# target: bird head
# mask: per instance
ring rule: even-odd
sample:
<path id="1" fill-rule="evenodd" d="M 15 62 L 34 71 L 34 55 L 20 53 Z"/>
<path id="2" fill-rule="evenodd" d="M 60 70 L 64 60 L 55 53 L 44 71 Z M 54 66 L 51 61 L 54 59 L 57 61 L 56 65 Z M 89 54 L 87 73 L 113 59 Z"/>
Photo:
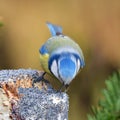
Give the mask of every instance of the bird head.
<path id="1" fill-rule="evenodd" d="M 49 59 L 49 69 L 53 75 L 63 83 L 66 85 L 70 85 L 68 84 L 73 80 L 80 69 L 80 68 L 84 66 L 84 62 L 81 58 L 80 54 L 72 48 L 68 48 L 67 47 L 63 48 L 60 48 L 54 51 L 51 55 Z"/>

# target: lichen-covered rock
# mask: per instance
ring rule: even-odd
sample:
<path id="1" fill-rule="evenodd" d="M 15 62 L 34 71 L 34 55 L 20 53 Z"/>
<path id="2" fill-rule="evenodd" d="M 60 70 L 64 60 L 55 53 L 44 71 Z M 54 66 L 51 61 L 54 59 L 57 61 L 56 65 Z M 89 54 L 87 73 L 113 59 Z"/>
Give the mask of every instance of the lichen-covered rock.
<path id="1" fill-rule="evenodd" d="M 69 105 L 68 98 L 67 94 L 63 92 L 59 92 L 53 89 L 51 85 L 47 80 L 38 82 L 33 86 L 33 81 L 42 76 L 45 73 L 36 70 L 26 69 L 20 69 L 16 70 L 1 70 L 0 73 L 0 84 L 2 92 L 2 95 L 7 98 L 4 101 L 1 96 L 0 101 L 3 106 L 1 106 L 1 110 L 5 109 L 6 106 L 7 108 L 5 114 L 1 114 L 1 116 L 2 120 L 7 120 L 11 119 L 16 120 L 68 120 L 68 113 Z"/>

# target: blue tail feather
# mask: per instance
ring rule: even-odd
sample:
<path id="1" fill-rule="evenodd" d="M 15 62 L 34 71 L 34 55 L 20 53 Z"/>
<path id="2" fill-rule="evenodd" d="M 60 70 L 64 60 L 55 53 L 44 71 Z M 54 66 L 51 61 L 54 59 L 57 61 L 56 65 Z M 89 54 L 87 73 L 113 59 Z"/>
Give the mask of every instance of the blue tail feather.
<path id="1" fill-rule="evenodd" d="M 53 37 L 54 36 L 62 34 L 62 27 L 60 26 L 58 26 L 49 22 L 47 22 L 47 25 Z"/>

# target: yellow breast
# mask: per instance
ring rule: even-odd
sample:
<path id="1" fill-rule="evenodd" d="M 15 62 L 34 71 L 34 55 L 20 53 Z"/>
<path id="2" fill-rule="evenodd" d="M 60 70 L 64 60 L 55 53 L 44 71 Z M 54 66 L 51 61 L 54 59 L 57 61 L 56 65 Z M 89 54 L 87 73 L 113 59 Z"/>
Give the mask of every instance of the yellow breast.
<path id="1" fill-rule="evenodd" d="M 46 72 L 50 74 L 51 74 L 48 68 L 48 66 L 49 54 L 47 54 L 41 55 L 40 53 L 40 62 L 42 67 L 45 71 Z"/>

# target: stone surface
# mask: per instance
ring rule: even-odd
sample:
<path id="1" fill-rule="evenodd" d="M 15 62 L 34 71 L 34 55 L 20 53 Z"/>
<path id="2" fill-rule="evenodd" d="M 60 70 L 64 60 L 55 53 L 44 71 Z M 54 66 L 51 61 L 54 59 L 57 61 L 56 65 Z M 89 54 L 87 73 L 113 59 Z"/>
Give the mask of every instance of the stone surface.
<path id="1" fill-rule="evenodd" d="M 48 80 L 37 82 L 33 87 L 33 81 L 42 76 L 44 72 L 39 71 L 35 70 L 27 69 L 20 69 L 16 70 L 1 70 L 0 73 L 0 79 L 1 93 L 0 102 L 1 106 L 0 108 L 2 113 L 0 115 L 1 120 L 11 120 L 9 119 L 18 120 L 68 120 L 68 116 L 69 104 L 68 96 L 67 94 L 63 92 L 59 92 L 53 89 L 51 85 Z"/>

